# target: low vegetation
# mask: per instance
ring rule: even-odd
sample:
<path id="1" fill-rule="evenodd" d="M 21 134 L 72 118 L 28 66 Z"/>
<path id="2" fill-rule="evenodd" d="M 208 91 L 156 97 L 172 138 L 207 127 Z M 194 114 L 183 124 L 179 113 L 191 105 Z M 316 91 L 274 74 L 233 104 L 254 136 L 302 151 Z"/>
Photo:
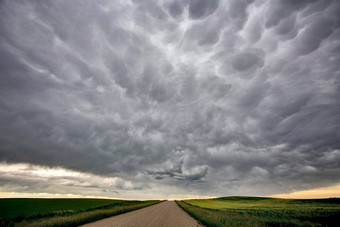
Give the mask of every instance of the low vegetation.
<path id="1" fill-rule="evenodd" d="M 176 201 L 180 207 L 201 223 L 207 226 L 340 226 L 340 199 L 335 198 L 325 199 L 284 199 L 257 197 L 224 197 L 226 198 L 206 199 Z"/>
<path id="2" fill-rule="evenodd" d="M 98 199 L 0 199 L 0 226 L 77 226 L 104 218 L 131 211 L 155 204 L 161 202 L 157 200 L 145 201 L 130 201 L 120 200 Z"/>

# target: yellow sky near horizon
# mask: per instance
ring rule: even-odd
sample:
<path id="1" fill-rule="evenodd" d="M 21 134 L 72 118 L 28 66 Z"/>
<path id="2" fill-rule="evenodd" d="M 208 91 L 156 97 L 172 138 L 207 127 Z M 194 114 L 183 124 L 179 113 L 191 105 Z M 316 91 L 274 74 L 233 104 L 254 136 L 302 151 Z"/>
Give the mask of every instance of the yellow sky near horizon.
<path id="1" fill-rule="evenodd" d="M 340 199 L 340 184 L 335 185 L 327 187 L 323 187 L 309 190 L 305 190 L 284 194 L 276 194 L 268 196 L 269 197 L 281 198 L 300 199 L 326 198 L 339 197 Z M 98 196 L 88 196 L 72 194 L 64 194 L 42 193 L 31 193 L 9 192 L 0 192 L 0 198 L 91 198 L 114 199 L 120 199 L 118 198 L 113 198 Z M 198 198 L 202 199 L 215 198 L 219 196 L 210 196 L 188 195 L 180 195 L 178 198 L 174 195 L 167 199 L 169 200 L 198 199 Z M 128 199 L 126 198 L 119 198 L 122 199 Z"/>
<path id="2" fill-rule="evenodd" d="M 175 193 L 167 188 L 157 188 L 153 187 L 148 190 L 139 191 L 131 190 L 138 185 L 134 182 L 125 180 L 118 177 L 114 177 L 100 176 L 88 173 L 84 173 L 62 168 L 54 168 L 35 165 L 31 165 L 26 163 L 12 164 L 4 163 L 0 163 L 0 175 L 17 183 L 9 185 L 0 185 L 0 198 L 96 198 L 119 199 L 138 199 L 142 200 L 155 199 L 181 200 L 190 199 L 205 199 L 226 196 L 232 196 L 227 194 L 224 195 L 218 194 L 203 195 L 195 192 L 187 192 Z M 297 191 L 284 194 L 276 194 L 268 195 L 266 197 L 307 199 L 310 198 L 319 198 L 340 197 L 340 183 L 332 186 L 316 188 L 314 189 Z M 103 192 L 103 189 L 123 187 L 118 193 L 109 193 Z M 250 196 L 249 194 L 238 194 L 241 196 Z M 26 180 L 29 179 L 31 183 L 28 186 Z M 261 196 L 262 195 L 251 194 L 251 196 Z"/>
<path id="3" fill-rule="evenodd" d="M 340 184 L 336 184 L 338 185 L 335 185 L 327 187 L 323 187 L 314 189 L 298 191 L 290 193 L 284 194 L 276 194 L 269 197 L 286 198 L 302 199 L 321 198 L 340 197 Z"/>
<path id="4" fill-rule="evenodd" d="M 118 198 L 109 197 L 97 196 L 88 196 L 73 194 L 63 194 L 43 193 L 34 193 L 14 192 L 0 192 L 0 199 L 3 198 L 87 198 L 108 199 L 120 199 L 125 200 L 134 199 L 132 198 L 124 198 L 126 197 Z M 192 195 L 184 194 L 182 195 L 171 195 L 170 194 L 168 198 L 150 198 L 151 201 L 151 199 L 166 200 L 171 200 L 169 201 L 175 200 L 196 199 L 204 199 L 215 198 L 218 196 L 208 196 Z M 150 199 L 137 199 L 140 200 L 148 200 Z"/>

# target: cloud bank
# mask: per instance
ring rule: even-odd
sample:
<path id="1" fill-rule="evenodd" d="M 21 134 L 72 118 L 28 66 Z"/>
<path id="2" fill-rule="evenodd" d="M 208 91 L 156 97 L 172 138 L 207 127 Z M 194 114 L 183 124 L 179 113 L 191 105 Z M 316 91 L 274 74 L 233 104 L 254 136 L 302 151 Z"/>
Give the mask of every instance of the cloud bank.
<path id="1" fill-rule="evenodd" d="M 119 197 L 119 193 L 129 190 L 137 197 L 158 191 L 160 196 L 167 197 L 168 193 L 207 195 L 263 195 L 289 193 L 294 191 L 333 185 L 340 182 L 340 63 L 340 5 L 338 1 L 324 0 L 303 1 L 287 0 L 239 0 L 219 1 L 215 0 L 153 1 L 91 1 L 87 0 L 65 1 L 42 1 L 5 0 L 0 2 L 0 160 L 3 166 L 20 164 L 56 168 L 134 183 L 131 189 L 117 184 L 100 185 L 100 192 L 91 191 L 96 195 Z M 33 184 L 34 180 L 27 179 L 11 174 L 10 178 L 0 175 L 1 191 L 21 191 L 24 184 L 27 191 L 52 192 L 50 188 Z"/>

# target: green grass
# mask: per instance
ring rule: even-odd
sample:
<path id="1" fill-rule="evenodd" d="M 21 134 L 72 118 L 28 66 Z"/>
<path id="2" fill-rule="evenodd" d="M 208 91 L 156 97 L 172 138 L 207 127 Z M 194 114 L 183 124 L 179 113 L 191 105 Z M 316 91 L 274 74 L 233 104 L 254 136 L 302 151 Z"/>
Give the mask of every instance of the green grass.
<path id="1" fill-rule="evenodd" d="M 222 198 L 176 201 L 185 211 L 205 225 L 210 226 L 340 226 L 340 199 L 284 199 L 257 197 L 226 197 Z"/>
<path id="2" fill-rule="evenodd" d="M 98 199 L 0 199 L 0 226 L 76 226 L 97 220 L 137 209 L 158 203 L 159 201 L 130 201 L 120 200 Z"/>
<path id="3" fill-rule="evenodd" d="M 100 207 L 114 203 L 119 202 L 119 200 L 99 199 L 0 199 L 0 218 L 14 218 L 20 216 L 30 217 L 31 216 L 48 214 L 49 213 L 71 211 Z"/>

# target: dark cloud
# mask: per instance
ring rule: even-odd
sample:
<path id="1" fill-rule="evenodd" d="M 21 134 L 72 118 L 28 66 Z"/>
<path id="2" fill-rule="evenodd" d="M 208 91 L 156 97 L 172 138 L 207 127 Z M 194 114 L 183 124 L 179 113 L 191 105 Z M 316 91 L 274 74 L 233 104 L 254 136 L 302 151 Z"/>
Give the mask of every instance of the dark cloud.
<path id="1" fill-rule="evenodd" d="M 232 61 L 232 66 L 238 71 L 243 71 L 249 69 L 257 64 L 260 60 L 258 56 L 250 53 L 243 53 L 236 56 L 235 57 Z"/>
<path id="2" fill-rule="evenodd" d="M 195 19 L 208 16 L 209 15 L 213 13 L 217 8 L 219 4 L 219 0 L 190 0 L 189 9 L 189 14 L 191 18 Z"/>
<path id="3" fill-rule="evenodd" d="M 181 15 L 182 15 L 184 9 L 182 8 L 184 8 L 181 3 L 180 1 L 172 1 L 169 5 L 169 12 L 173 17 L 177 17 Z"/>
<path id="4" fill-rule="evenodd" d="M 247 11 L 248 5 L 252 3 L 254 1 L 252 0 L 232 0 L 227 2 L 229 3 L 229 11 L 228 9 L 229 16 L 232 22 L 232 26 L 237 30 L 242 29 L 244 25 L 248 18 L 247 17 Z"/>
<path id="5" fill-rule="evenodd" d="M 227 1 L 98 1 L 36 1 L 4 0 L 0 5 L 0 161 L 9 163 L 26 163 L 39 166 L 58 167 L 97 176 L 97 181 L 82 186 L 95 190 L 96 184 L 106 177 L 120 179 L 111 188 L 99 187 L 100 192 L 142 191 L 148 195 L 160 188 L 166 193 L 213 195 L 246 194 L 266 195 L 335 184 L 339 183 L 340 135 L 339 87 L 340 35 L 339 2 L 330 0 L 300 1 L 231 0 Z M 41 178 L 25 181 L 23 176 L 9 175 L 1 178 L 2 190 L 23 191 L 25 183 L 33 190 L 42 192 L 46 185 L 33 186 Z M 77 190 L 83 185 L 72 178 L 67 187 L 74 185 Z M 50 186 L 46 191 L 57 193 Z"/>

